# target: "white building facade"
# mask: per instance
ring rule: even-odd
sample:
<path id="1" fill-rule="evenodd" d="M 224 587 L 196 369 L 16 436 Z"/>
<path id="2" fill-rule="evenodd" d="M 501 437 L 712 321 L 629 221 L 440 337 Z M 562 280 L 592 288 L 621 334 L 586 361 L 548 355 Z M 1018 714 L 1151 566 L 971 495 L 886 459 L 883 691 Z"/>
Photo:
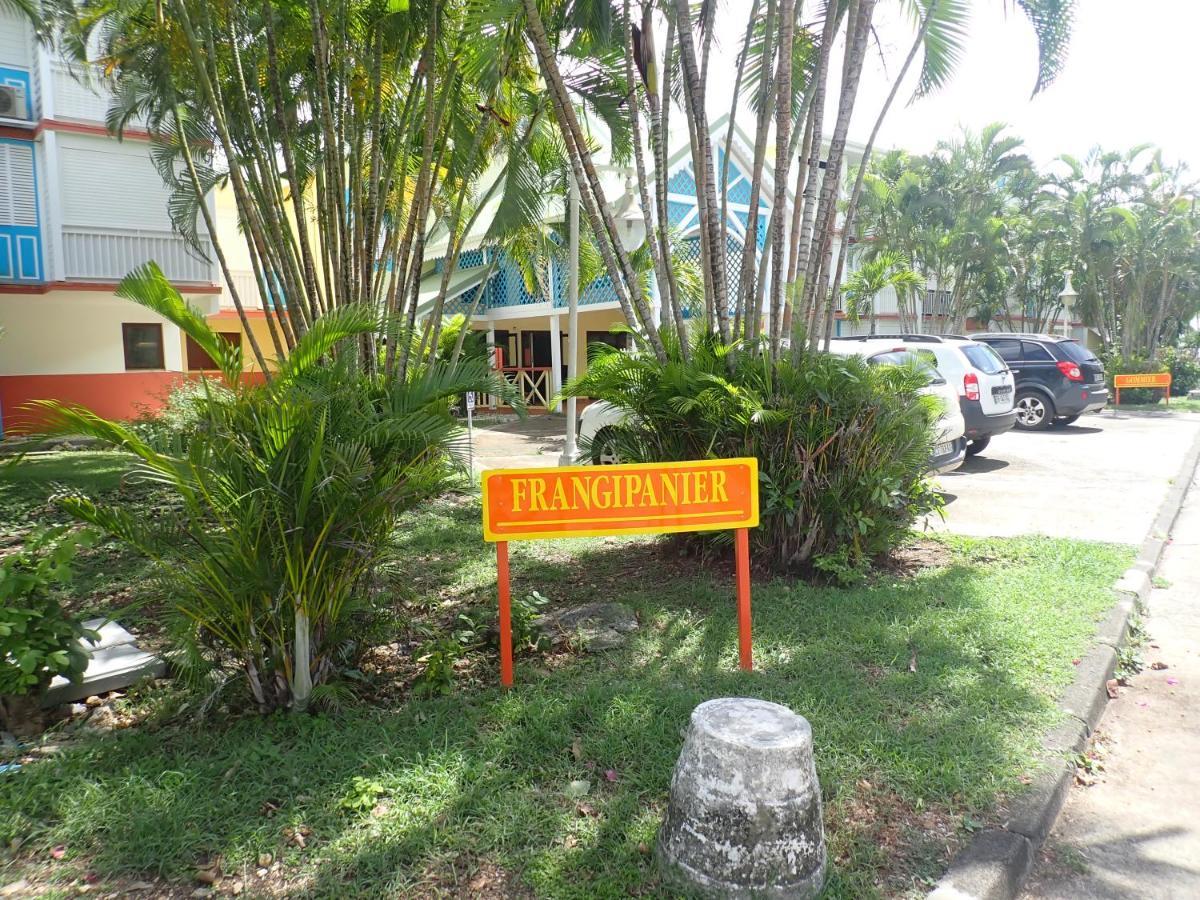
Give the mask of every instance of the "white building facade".
<path id="1" fill-rule="evenodd" d="M 207 367 L 177 328 L 139 306 L 114 295 L 118 281 L 133 269 L 153 259 L 194 305 L 240 332 L 236 319 L 222 308 L 222 279 L 202 231 L 200 254 L 173 232 L 168 213 L 168 192 L 150 157 L 152 136 L 143 128 L 128 128 L 121 141 L 110 135 L 104 123 L 110 97 L 78 76 L 67 61 L 36 39 L 32 28 L 11 5 L 0 5 L 0 429 L 15 431 L 35 421 L 20 408 L 30 400 L 45 398 L 85 404 L 102 415 L 129 418 L 158 403 L 186 372 Z"/>

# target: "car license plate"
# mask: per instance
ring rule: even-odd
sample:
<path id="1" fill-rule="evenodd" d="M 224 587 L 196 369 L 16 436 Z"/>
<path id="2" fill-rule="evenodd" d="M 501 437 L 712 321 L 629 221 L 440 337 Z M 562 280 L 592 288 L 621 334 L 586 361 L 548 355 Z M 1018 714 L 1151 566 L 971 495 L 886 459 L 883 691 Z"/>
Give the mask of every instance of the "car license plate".
<path id="1" fill-rule="evenodd" d="M 1013 387 L 1009 385 L 1004 386 L 994 387 L 992 390 L 992 394 L 994 398 L 999 398 L 1006 397 L 1012 394 Z"/>
<path id="2" fill-rule="evenodd" d="M 934 445 L 933 452 L 934 457 L 940 457 L 952 453 L 954 449 L 954 442 L 944 442 Z"/>

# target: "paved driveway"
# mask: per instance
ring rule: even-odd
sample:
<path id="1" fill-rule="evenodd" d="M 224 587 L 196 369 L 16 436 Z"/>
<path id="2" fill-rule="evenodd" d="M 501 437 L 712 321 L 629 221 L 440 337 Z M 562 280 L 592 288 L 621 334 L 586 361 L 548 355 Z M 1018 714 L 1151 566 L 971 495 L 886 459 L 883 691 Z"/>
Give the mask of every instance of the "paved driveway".
<path id="1" fill-rule="evenodd" d="M 1041 432 L 1011 432 L 994 439 L 982 455 L 967 462 L 960 470 L 939 478 L 946 495 L 946 521 L 932 520 L 932 528 L 961 534 L 1006 536 L 1031 533 L 1137 545 L 1145 537 L 1168 487 L 1200 430 L 1200 413 L 1124 413 L 1108 411 L 1080 418 L 1073 426 Z"/>
<path id="2" fill-rule="evenodd" d="M 477 472 L 483 469 L 557 466 L 565 443 L 565 416 L 548 414 L 544 415 L 531 415 L 522 420 L 514 416 L 486 419 L 474 427 L 474 468 Z"/>

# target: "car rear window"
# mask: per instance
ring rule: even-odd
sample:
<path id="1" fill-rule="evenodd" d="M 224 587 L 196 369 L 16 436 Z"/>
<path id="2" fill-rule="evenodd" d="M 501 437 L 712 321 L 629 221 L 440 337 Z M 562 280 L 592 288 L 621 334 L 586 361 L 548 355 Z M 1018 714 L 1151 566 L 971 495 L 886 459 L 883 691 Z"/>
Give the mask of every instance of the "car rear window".
<path id="1" fill-rule="evenodd" d="M 1043 345 L 1029 341 L 1022 341 L 1022 352 L 1024 361 L 1053 361 L 1055 356 L 1047 349 Z"/>
<path id="2" fill-rule="evenodd" d="M 915 353 L 903 350 L 895 350 L 877 354 L 868 358 L 868 363 L 872 365 L 913 365 L 925 372 L 930 384 L 944 384 L 945 380 L 937 369 Z"/>
<path id="3" fill-rule="evenodd" d="M 1067 357 L 1071 361 L 1077 363 L 1091 363 L 1099 361 L 1093 352 L 1076 341 L 1072 340 L 1064 340 L 1059 343 L 1059 348 Z"/>
<path id="4" fill-rule="evenodd" d="M 1021 360 L 1020 342 L 1015 339 L 990 339 L 986 343 L 992 347 L 1003 360 L 1012 362 Z"/>
<path id="5" fill-rule="evenodd" d="M 1006 367 L 1004 362 L 996 352 L 989 346 L 985 344 L 977 344 L 973 345 L 964 345 L 961 349 L 972 366 L 985 374 L 992 375 L 1001 373 Z"/>

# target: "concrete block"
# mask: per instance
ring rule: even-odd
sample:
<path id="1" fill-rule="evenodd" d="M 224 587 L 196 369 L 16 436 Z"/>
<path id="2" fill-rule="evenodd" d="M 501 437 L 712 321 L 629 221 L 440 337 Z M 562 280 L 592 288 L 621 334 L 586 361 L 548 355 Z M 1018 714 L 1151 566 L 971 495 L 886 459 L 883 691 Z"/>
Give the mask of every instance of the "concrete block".
<path id="1" fill-rule="evenodd" d="M 1025 836 L 1008 831 L 988 830 L 979 833 L 956 858 L 933 892 L 928 895 L 930 900 L 1009 900 L 1017 895 L 1021 884 L 1030 871 L 1033 860 L 1033 847 Z"/>
<path id="2" fill-rule="evenodd" d="M 1128 634 L 1129 622 L 1135 608 L 1135 596 L 1118 592 L 1118 601 L 1109 614 L 1101 623 L 1097 630 L 1096 641 L 1118 649 L 1123 645 Z"/>
<path id="3" fill-rule="evenodd" d="M 657 851 L 664 882 L 686 894 L 727 898 L 814 898 L 825 882 L 826 858 L 819 788 L 812 755 L 812 732 L 808 721 L 782 706 L 754 699 L 724 698 L 700 704 L 693 712 L 688 733 L 673 776 L 667 814 L 659 835 Z"/>
<path id="4" fill-rule="evenodd" d="M 1087 744 L 1090 732 L 1085 723 L 1073 716 L 1066 716 L 1062 722 L 1048 733 L 1043 743 L 1046 756 L 1064 758 L 1081 753 Z"/>
<path id="5" fill-rule="evenodd" d="M 1060 700 L 1060 708 L 1085 724 L 1090 732 L 1094 731 L 1109 699 L 1106 687 L 1107 680 L 1113 677 L 1117 662 L 1115 650 L 1106 644 L 1095 644 L 1078 664 L 1074 681 L 1064 692 Z"/>
<path id="6" fill-rule="evenodd" d="M 1003 823 L 1005 829 L 1027 837 L 1036 846 L 1040 846 L 1052 828 L 1065 800 L 1075 774 L 1075 765 L 1061 758 L 1041 769 L 1028 789 L 1008 803 L 1008 814 Z"/>
<path id="7" fill-rule="evenodd" d="M 90 647 L 91 660 L 80 681 L 74 683 L 60 676 L 53 679 L 43 698 L 42 705 L 48 707 L 127 687 L 146 677 L 162 677 L 166 670 L 164 660 L 137 647 L 133 635 L 117 623 L 94 618 L 84 623 L 86 627 L 99 632 L 100 638 L 97 644 Z"/>
<path id="8" fill-rule="evenodd" d="M 1136 565 L 1125 571 L 1114 586 L 1115 590 L 1136 596 L 1140 601 L 1144 601 L 1149 595 L 1152 586 L 1150 570 Z"/>

